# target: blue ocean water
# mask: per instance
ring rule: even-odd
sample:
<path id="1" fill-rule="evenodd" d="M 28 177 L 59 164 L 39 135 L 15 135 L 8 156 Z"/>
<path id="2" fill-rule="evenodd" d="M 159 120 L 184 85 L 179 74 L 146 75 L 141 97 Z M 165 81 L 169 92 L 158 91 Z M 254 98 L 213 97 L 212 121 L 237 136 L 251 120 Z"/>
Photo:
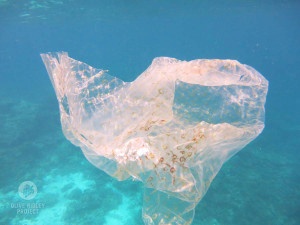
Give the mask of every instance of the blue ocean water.
<path id="1" fill-rule="evenodd" d="M 266 127 L 261 135 L 225 164 L 213 182 L 207 194 L 197 207 L 193 224 L 206 225 L 300 225 L 300 94 L 299 90 L 300 80 L 300 2 L 295 0 L 265 0 L 193 1 L 173 0 L 159 1 L 115 0 L 87 1 L 69 0 L 0 0 L 0 159 L 0 224 L 63 224 L 138 225 L 143 224 L 141 212 L 142 200 L 142 183 L 130 181 L 119 182 L 94 167 L 86 160 L 81 151 L 66 140 L 62 134 L 56 97 L 40 56 L 43 52 L 66 51 L 73 58 L 85 62 L 94 67 L 109 70 L 111 74 L 127 81 L 132 81 L 149 66 L 154 57 L 165 56 L 186 60 L 198 59 L 234 59 L 254 67 L 270 81 L 266 107 Z M 37 194 L 33 200 L 23 200 L 18 193 L 18 188 L 23 181 L 31 181 L 37 186 Z"/>

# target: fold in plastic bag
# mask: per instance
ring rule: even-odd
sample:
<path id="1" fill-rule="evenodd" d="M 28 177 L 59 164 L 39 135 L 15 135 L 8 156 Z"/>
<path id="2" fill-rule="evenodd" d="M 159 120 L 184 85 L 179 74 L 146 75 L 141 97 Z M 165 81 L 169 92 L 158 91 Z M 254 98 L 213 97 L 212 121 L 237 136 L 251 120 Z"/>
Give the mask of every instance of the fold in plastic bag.
<path id="1" fill-rule="evenodd" d="M 70 58 L 66 52 L 41 54 L 56 93 L 59 104 L 63 132 L 68 140 L 80 147 L 88 160 L 97 167 L 119 180 L 123 180 L 132 177 L 143 182 L 145 187 L 145 192 L 143 208 L 143 219 L 146 224 L 190 224 L 193 219 L 195 206 L 205 194 L 213 179 L 223 164 L 231 157 L 259 135 L 264 127 L 264 108 L 268 87 L 268 81 L 260 74 L 251 67 L 232 60 L 211 60 L 201 59 L 188 62 L 166 57 L 155 58 L 149 68 L 133 82 L 125 82 L 108 74 L 107 71 L 96 69 L 83 63 Z"/>

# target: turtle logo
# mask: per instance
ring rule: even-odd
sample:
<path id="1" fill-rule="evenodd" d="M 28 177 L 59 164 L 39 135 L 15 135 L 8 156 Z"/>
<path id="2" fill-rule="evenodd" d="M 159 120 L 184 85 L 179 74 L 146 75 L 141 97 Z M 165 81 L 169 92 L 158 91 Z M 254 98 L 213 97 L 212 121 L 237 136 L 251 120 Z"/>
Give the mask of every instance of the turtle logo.
<path id="1" fill-rule="evenodd" d="M 18 192 L 20 197 L 25 200 L 30 200 L 34 198 L 36 196 L 37 192 L 37 188 L 35 184 L 33 182 L 29 181 L 24 181 L 26 182 L 22 182 L 19 187 Z"/>

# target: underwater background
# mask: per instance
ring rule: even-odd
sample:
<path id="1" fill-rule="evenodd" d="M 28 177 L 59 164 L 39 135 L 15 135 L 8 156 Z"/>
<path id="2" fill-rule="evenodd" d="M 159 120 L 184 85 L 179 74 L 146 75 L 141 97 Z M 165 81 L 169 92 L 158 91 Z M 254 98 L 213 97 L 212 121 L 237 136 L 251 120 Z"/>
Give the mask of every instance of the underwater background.
<path id="1" fill-rule="evenodd" d="M 64 137 L 61 129 L 58 103 L 48 75 L 40 57 L 40 53 L 60 51 L 67 51 L 72 58 L 85 62 L 96 68 L 107 69 L 111 75 L 116 76 L 125 81 L 132 81 L 149 66 L 153 58 L 160 56 L 174 57 L 181 60 L 206 59 L 235 59 L 256 69 L 269 80 L 269 89 L 266 106 L 266 127 L 262 134 L 226 163 L 214 180 L 207 194 L 197 206 L 193 225 L 300 225 L 300 219 L 300 31 L 300 1 L 292 0 L 222 0 L 189 0 L 142 1 L 136 0 L 35 0 L 0 0 L 0 171 L 0 224 L 23 225 L 27 224 L 58 225 L 65 224 L 142 225 L 142 183 L 130 180 L 119 182 L 95 167 L 86 160 L 79 148 L 74 146 Z M 37 194 L 33 200 L 23 200 L 18 193 L 18 187 L 24 181 L 31 181 L 37 186 Z M 36 211 L 20 210 L 21 204 L 34 203 L 28 207 Z"/>

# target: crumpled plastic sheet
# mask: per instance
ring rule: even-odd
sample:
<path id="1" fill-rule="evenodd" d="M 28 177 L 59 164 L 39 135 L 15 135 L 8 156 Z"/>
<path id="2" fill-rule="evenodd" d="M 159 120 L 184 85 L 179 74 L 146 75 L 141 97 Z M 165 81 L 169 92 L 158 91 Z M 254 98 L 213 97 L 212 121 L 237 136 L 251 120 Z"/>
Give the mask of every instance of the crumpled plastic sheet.
<path id="1" fill-rule="evenodd" d="M 268 81 L 259 73 L 251 67 L 234 60 L 214 60 L 200 59 L 187 62 L 165 57 L 155 58 L 149 68 L 132 82 L 125 82 L 108 74 L 105 70 L 96 69 L 84 63 L 70 58 L 66 52 L 41 54 L 57 96 L 60 111 L 62 128 L 65 136 L 75 145 L 80 147 L 86 157 L 91 163 L 111 176 L 121 181 L 131 177 L 142 182 L 145 188 L 142 218 L 146 224 L 191 224 L 194 216 L 195 207 L 207 191 L 212 181 L 224 163 L 260 134 L 264 127 L 265 104 L 268 87 Z"/>

